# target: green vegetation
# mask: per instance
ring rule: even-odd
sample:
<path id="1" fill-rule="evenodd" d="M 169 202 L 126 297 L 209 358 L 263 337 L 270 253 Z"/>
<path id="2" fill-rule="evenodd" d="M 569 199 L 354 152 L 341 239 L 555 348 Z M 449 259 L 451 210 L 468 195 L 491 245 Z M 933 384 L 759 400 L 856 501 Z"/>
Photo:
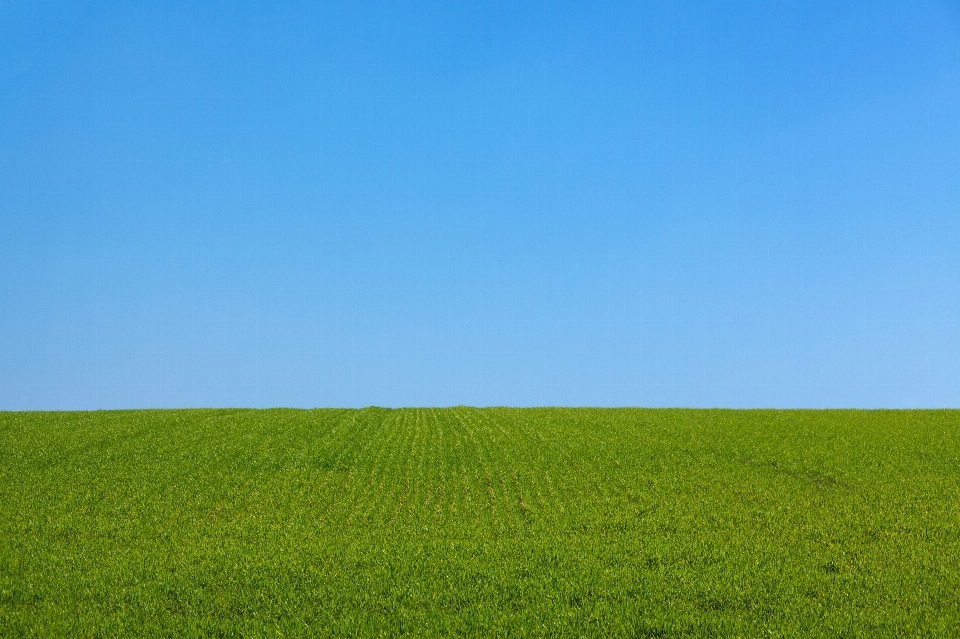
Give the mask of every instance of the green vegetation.
<path id="1" fill-rule="evenodd" d="M 620 637 L 719 636 L 959 636 L 960 630 L 960 411 L 722 411 L 605 409 L 370 409 L 361 410 L 214 410 L 65 413 L 0 413 L 0 636 L 579 636 Z"/>

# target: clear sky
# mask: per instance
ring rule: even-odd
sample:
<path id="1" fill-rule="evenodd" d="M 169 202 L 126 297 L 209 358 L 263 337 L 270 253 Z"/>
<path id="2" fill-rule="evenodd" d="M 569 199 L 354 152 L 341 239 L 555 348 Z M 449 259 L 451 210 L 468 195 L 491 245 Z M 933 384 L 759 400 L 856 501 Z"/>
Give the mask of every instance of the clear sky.
<path id="1" fill-rule="evenodd" d="M 960 5 L 956 1 L 772 2 L 349 2 L 108 3 L 0 2 L 0 409 L 76 409 L 197 406 L 538 405 L 785 407 L 960 407 Z"/>

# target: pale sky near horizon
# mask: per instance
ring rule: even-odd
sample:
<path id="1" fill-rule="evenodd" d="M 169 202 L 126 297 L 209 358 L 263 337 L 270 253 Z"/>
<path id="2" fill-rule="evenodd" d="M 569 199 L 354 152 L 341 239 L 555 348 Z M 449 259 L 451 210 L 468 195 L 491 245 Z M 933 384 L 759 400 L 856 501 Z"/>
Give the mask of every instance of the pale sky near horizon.
<path id="1" fill-rule="evenodd" d="M 158 3 L 0 2 L 0 410 L 180 407 L 518 405 L 789 407 L 960 407 L 960 2 L 919 0 L 908 2 L 480 2 Z"/>

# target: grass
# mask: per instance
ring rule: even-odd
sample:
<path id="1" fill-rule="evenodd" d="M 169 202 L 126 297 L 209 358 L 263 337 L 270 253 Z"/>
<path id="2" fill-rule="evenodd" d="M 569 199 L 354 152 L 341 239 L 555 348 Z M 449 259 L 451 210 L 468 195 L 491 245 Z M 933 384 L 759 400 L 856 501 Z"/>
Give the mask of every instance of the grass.
<path id="1" fill-rule="evenodd" d="M 729 636 L 960 636 L 960 411 L 723 411 L 611 409 L 370 409 L 359 410 L 207 410 L 68 413 L 0 413 L 0 636 L 581 636 L 614 637 Z"/>

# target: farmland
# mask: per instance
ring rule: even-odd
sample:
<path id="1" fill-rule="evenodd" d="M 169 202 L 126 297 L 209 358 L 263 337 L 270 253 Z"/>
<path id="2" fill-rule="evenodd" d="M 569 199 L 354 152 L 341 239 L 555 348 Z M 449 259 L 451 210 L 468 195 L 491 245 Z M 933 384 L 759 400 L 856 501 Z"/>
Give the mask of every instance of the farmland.
<path id="1" fill-rule="evenodd" d="M 81 413 L 0 413 L 0 636 L 582 636 L 615 637 L 724 636 L 960 636 L 960 411 L 756 411 L 612 409 L 456 409 L 106 411 Z"/>

